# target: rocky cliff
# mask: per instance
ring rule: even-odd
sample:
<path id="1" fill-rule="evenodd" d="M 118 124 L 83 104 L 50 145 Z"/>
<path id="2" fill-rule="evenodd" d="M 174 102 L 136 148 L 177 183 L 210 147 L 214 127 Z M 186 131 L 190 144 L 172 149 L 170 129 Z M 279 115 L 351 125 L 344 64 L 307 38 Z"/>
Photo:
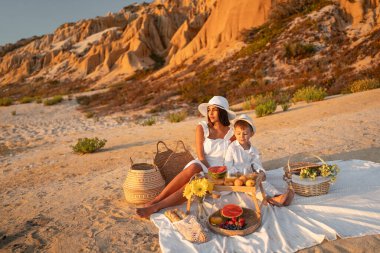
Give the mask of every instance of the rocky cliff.
<path id="1" fill-rule="evenodd" d="M 254 57 L 263 58 L 269 51 L 274 53 L 269 65 L 262 72 L 269 73 L 273 76 L 286 74 L 283 70 L 292 68 L 279 49 L 297 39 L 306 43 L 313 44 L 319 53 L 333 53 L 325 49 L 335 48 L 334 43 L 323 41 L 327 38 L 339 37 L 345 41 L 337 43 L 345 48 L 355 47 L 379 30 L 380 8 L 379 0 L 287 0 L 234 0 L 157 0 L 151 3 L 129 5 L 116 13 L 111 13 L 105 16 L 61 25 L 54 33 L 22 40 L 14 44 L 10 44 L 0 47 L 0 87 L 10 87 L 33 84 L 33 90 L 38 90 L 39 84 L 50 83 L 61 85 L 64 89 L 65 85 L 72 83 L 80 83 L 88 88 L 98 88 L 124 82 L 137 73 L 150 69 L 155 75 L 142 85 L 151 86 L 151 79 L 165 84 L 168 76 L 175 76 L 173 82 L 178 88 L 187 77 L 199 72 L 205 65 L 225 61 L 237 66 L 252 56 L 240 52 L 251 50 L 250 41 L 245 38 L 250 32 L 257 37 L 255 27 L 261 28 L 274 20 L 282 20 L 281 36 L 262 39 L 261 44 L 254 50 Z M 298 26 L 297 22 L 313 23 L 312 27 L 322 27 L 307 34 L 308 28 L 295 32 L 293 28 Z M 376 51 L 371 53 L 371 62 L 363 56 L 359 63 L 362 68 L 374 63 L 379 56 Z M 305 16 L 313 8 L 317 11 L 313 14 L 319 17 Z M 318 6 L 331 6 L 322 11 Z M 229 71 L 222 74 L 228 77 Z M 273 28 L 272 33 L 278 31 Z M 7 94 L 14 95 L 14 91 Z"/>

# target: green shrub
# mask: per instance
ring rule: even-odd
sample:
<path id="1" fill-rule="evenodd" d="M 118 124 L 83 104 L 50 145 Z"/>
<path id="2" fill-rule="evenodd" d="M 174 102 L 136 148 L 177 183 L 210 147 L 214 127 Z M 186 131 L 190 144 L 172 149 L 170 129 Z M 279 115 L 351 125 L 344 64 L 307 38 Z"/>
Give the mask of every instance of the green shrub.
<path id="1" fill-rule="evenodd" d="M 257 28 L 255 28 L 249 32 L 251 34 L 247 34 L 247 37 L 251 37 L 246 47 L 242 48 L 238 53 L 238 57 L 244 57 L 249 56 L 263 49 L 269 43 L 280 34 L 284 31 L 285 27 L 283 23 L 267 23 Z"/>
<path id="2" fill-rule="evenodd" d="M 46 99 L 44 102 L 44 105 L 49 106 L 57 104 L 63 101 L 63 97 L 59 95 L 57 95 L 50 99 Z"/>
<path id="3" fill-rule="evenodd" d="M 258 118 L 259 117 L 260 117 L 272 114 L 276 110 L 277 106 L 277 104 L 275 100 L 270 97 L 267 97 L 265 101 L 263 100 L 258 103 L 255 108 L 255 112 Z"/>
<path id="4" fill-rule="evenodd" d="M 151 117 L 145 120 L 140 124 L 143 126 L 151 126 L 155 124 L 156 123 L 156 119 L 153 117 Z"/>
<path id="5" fill-rule="evenodd" d="M 289 94 L 290 93 L 284 92 L 280 93 L 280 94 L 278 98 L 278 102 L 280 105 L 283 111 L 287 111 L 291 106 L 290 99 L 291 98 Z"/>
<path id="6" fill-rule="evenodd" d="M 351 93 L 359 92 L 368 90 L 373 89 L 380 88 L 380 80 L 376 79 L 372 78 L 374 79 L 364 79 L 355 81 L 350 85 L 349 89 Z"/>
<path id="7" fill-rule="evenodd" d="M 9 106 L 13 104 L 13 100 L 11 98 L 7 97 L 3 98 L 0 98 L 0 106 Z"/>
<path id="8" fill-rule="evenodd" d="M 298 43 L 289 43 L 284 46 L 285 48 L 285 57 L 288 58 L 303 58 L 311 55 L 317 51 L 315 46 L 312 44 L 306 44 L 300 43 L 296 42 Z"/>
<path id="9" fill-rule="evenodd" d="M 29 103 L 33 102 L 34 99 L 31 97 L 26 97 L 28 96 L 24 97 L 20 99 L 20 103 L 25 104 L 25 103 Z"/>
<path id="10" fill-rule="evenodd" d="M 41 102 L 42 104 L 42 98 L 38 96 L 34 98 L 36 103 L 40 104 Z"/>
<path id="11" fill-rule="evenodd" d="M 168 119 L 171 123 L 175 123 L 183 121 L 187 116 L 187 113 L 185 111 L 181 111 L 181 112 L 174 113 L 170 113 L 167 117 Z"/>
<path id="12" fill-rule="evenodd" d="M 16 114 L 16 111 L 12 111 L 11 114 L 13 116 L 17 115 Z"/>
<path id="13" fill-rule="evenodd" d="M 294 103 L 300 101 L 306 101 L 307 103 L 315 101 L 319 101 L 323 100 L 326 96 L 327 94 L 325 89 L 321 87 L 311 86 L 307 86 L 296 91 L 294 95 L 293 96 L 292 100 Z"/>
<path id="14" fill-rule="evenodd" d="M 248 96 L 250 97 L 246 97 L 244 102 L 242 106 L 243 110 L 249 110 L 253 109 L 255 104 L 255 100 L 254 96 Z"/>
<path id="15" fill-rule="evenodd" d="M 292 105 L 288 102 L 284 102 L 286 103 L 282 103 L 280 104 L 283 111 L 287 111 L 291 106 Z"/>
<path id="16" fill-rule="evenodd" d="M 74 152 L 77 153 L 83 154 L 96 152 L 98 150 L 105 146 L 107 140 L 103 139 L 104 140 L 101 140 L 96 137 L 94 138 L 79 138 L 77 143 L 75 146 L 71 146 Z"/>

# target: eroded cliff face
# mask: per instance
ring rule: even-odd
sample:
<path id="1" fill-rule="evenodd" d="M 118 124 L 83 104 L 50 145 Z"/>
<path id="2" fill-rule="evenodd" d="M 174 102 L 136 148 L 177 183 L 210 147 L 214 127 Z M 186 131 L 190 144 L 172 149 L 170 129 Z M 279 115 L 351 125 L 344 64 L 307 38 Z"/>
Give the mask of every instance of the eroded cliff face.
<path id="1" fill-rule="evenodd" d="M 348 30 L 350 36 L 362 36 L 370 32 L 372 29 L 380 24 L 380 0 L 358 0 L 354 1 L 346 0 L 339 0 L 339 4 L 342 9 L 347 15 L 351 22 L 351 29 Z"/>
<path id="2" fill-rule="evenodd" d="M 169 66 L 179 65 L 191 58 L 205 56 L 208 58 L 215 58 L 213 52 L 215 48 L 218 53 L 230 47 L 234 47 L 243 30 L 261 25 L 266 22 L 271 5 L 271 1 L 265 0 L 252 1 L 246 0 L 235 1 L 223 0 L 215 2 L 215 6 L 212 10 L 210 15 L 195 37 L 190 42 L 186 44 L 182 42 L 181 45 L 184 45 L 177 50 L 173 55 L 172 51 L 168 56 L 168 60 Z M 185 23 L 183 29 L 185 30 L 191 27 L 191 23 Z M 173 44 L 178 41 L 173 39 Z M 197 22 L 194 22 L 196 27 Z"/>
<path id="3" fill-rule="evenodd" d="M 168 5 L 168 8 L 161 4 L 151 3 L 153 4 L 134 5 L 126 7 L 119 12 L 102 17 L 65 24 L 59 27 L 53 34 L 22 41 L 11 46 L 2 47 L 0 57 L 0 85 L 19 82 L 32 82 L 53 80 L 63 82 L 68 82 L 77 80 L 100 84 L 117 82 L 139 70 L 149 68 L 166 55 L 172 37 L 185 20 L 193 6 L 179 5 Z"/>
<path id="4" fill-rule="evenodd" d="M 149 4 L 133 5 L 125 7 L 117 13 L 113 13 L 106 16 L 61 25 L 53 34 L 22 40 L 17 43 L 0 47 L 0 86 L 12 83 L 24 82 L 28 83 L 52 81 L 68 82 L 79 81 L 87 83 L 91 86 L 100 87 L 115 83 L 124 80 L 138 71 L 151 68 L 163 67 L 160 72 L 171 71 L 174 67 L 185 64 L 191 64 L 197 59 L 205 62 L 219 60 L 232 51 L 239 50 L 244 44 L 239 37 L 244 30 L 264 24 L 268 19 L 272 6 L 281 1 L 263 0 L 184 0 L 157 0 Z M 349 36 L 363 36 L 378 26 L 380 19 L 380 7 L 379 0 L 336 0 L 350 22 L 347 32 Z"/>

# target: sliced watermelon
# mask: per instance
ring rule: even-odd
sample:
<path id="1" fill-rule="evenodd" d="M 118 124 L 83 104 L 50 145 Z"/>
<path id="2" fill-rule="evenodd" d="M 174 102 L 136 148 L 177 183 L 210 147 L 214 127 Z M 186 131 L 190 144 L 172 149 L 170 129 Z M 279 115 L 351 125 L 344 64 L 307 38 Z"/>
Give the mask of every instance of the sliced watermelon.
<path id="1" fill-rule="evenodd" d="M 208 169 L 208 173 L 211 177 L 215 179 L 224 178 L 227 172 L 227 167 L 225 166 L 213 166 Z"/>
<path id="2" fill-rule="evenodd" d="M 230 204 L 226 205 L 222 208 L 221 213 L 222 216 L 229 219 L 236 218 L 242 215 L 243 214 L 243 210 L 240 206 L 233 204 Z"/>

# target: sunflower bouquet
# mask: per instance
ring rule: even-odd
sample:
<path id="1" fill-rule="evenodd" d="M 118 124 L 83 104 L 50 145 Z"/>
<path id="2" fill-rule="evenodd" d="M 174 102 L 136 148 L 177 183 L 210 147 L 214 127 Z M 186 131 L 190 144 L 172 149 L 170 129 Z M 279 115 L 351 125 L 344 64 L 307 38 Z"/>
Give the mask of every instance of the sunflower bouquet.
<path id="1" fill-rule="evenodd" d="M 202 199 L 206 196 L 207 192 L 212 192 L 214 185 L 209 181 L 205 178 L 197 178 L 192 180 L 185 186 L 185 188 L 183 194 L 184 197 L 189 200 L 193 198 L 194 196 Z"/>
<path id="2" fill-rule="evenodd" d="M 191 179 L 187 185 L 186 185 L 184 190 L 183 195 L 188 201 L 187 202 L 187 213 L 191 212 L 190 211 L 191 200 L 196 200 L 197 204 L 196 213 L 196 217 L 200 220 L 201 220 L 205 219 L 206 215 L 205 209 L 204 209 L 203 205 L 203 201 L 207 193 L 207 192 L 211 193 L 213 189 L 214 185 L 209 181 L 205 178 L 198 178 L 196 175 L 195 177 Z"/>

